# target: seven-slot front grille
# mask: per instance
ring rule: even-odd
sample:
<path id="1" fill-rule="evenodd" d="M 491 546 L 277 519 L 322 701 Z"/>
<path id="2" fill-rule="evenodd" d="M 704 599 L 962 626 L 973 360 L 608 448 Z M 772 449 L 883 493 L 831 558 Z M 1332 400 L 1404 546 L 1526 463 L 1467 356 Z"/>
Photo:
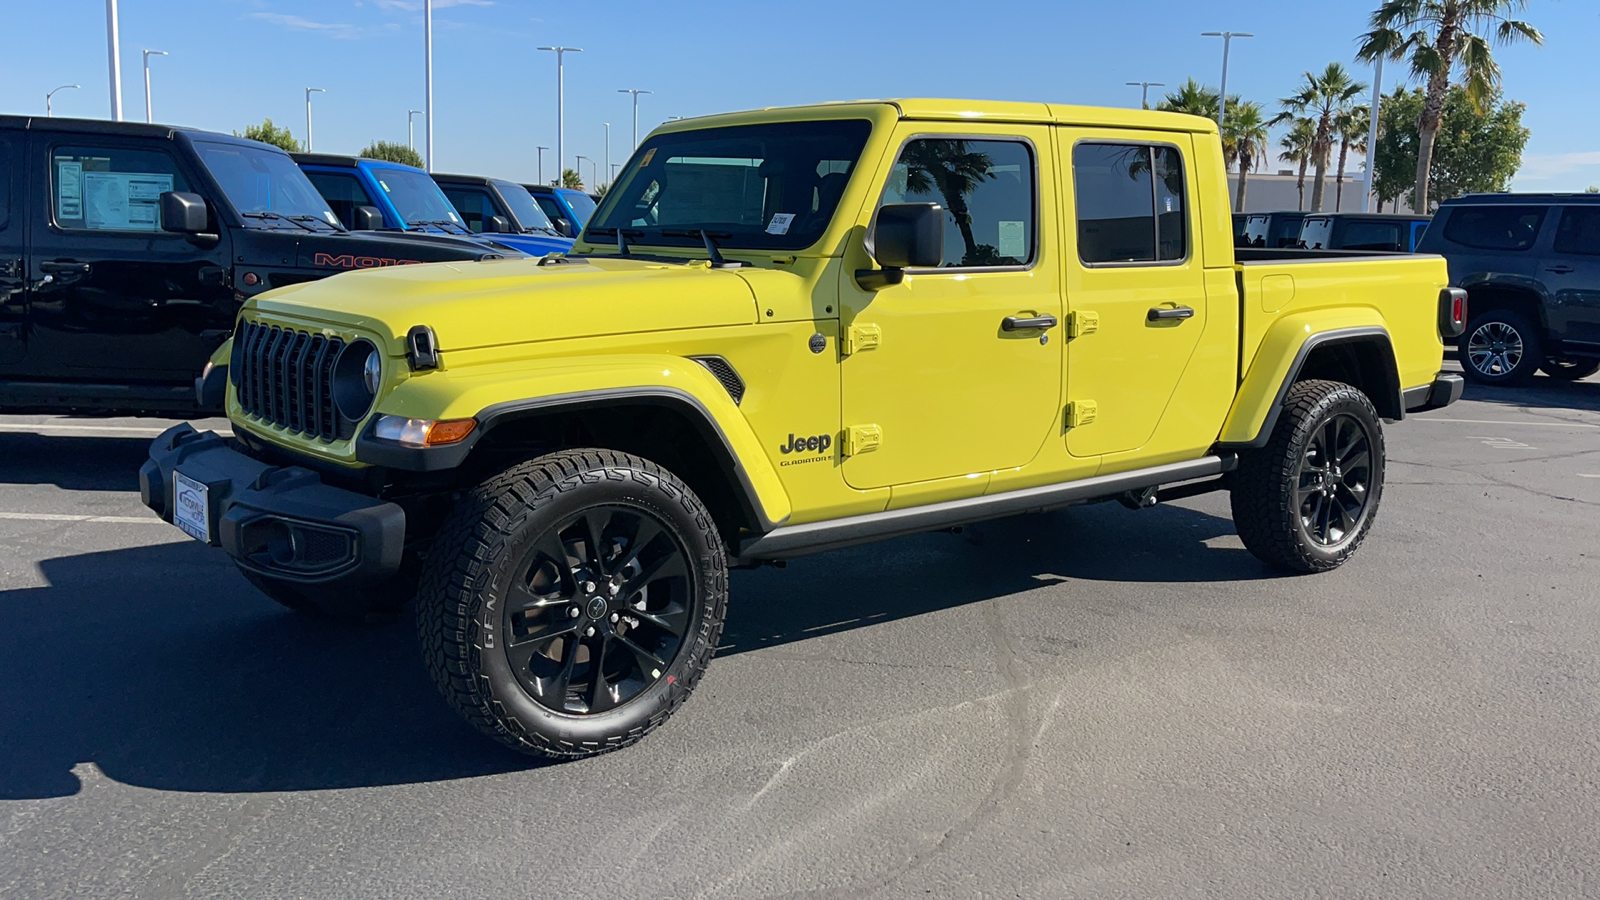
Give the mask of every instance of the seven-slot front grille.
<path id="1" fill-rule="evenodd" d="M 342 437 L 341 420 L 334 405 L 331 382 L 334 365 L 345 343 L 341 338 L 246 321 L 239 324 L 230 369 L 239 405 L 252 416 L 276 426 L 329 441 Z"/>

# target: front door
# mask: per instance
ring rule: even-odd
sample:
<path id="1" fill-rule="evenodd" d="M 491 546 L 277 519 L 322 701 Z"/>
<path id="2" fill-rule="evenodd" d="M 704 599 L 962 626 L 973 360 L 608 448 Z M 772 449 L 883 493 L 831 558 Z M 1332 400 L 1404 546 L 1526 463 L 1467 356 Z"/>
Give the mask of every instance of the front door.
<path id="1" fill-rule="evenodd" d="M 1555 257 L 1548 259 L 1539 275 L 1550 288 L 1551 327 L 1566 340 L 1596 345 L 1595 349 L 1600 349 L 1600 205 L 1567 206 L 1561 211 L 1554 244 Z"/>
<path id="2" fill-rule="evenodd" d="M 842 406 L 848 455 L 842 470 L 850 486 L 865 489 L 951 477 L 1026 465 L 1055 431 L 1060 409 L 1063 340 L 1055 216 L 1042 214 L 1041 198 L 1056 197 L 1049 163 L 1050 137 L 1046 127 L 985 127 L 957 136 L 919 133 L 907 125 L 880 203 L 934 202 L 945 210 L 944 259 L 941 267 L 908 271 L 902 283 L 867 292 L 845 271 L 842 286 Z"/>
<path id="3" fill-rule="evenodd" d="M 200 192 L 193 172 L 176 157 L 167 141 L 42 133 L 35 134 L 29 165 L 41 188 L 31 199 L 32 235 L 29 349 L 30 375 L 40 380 L 178 385 L 192 382 L 227 333 L 235 306 L 227 272 L 227 236 L 209 240 L 162 232 L 159 221 L 159 196 L 166 191 Z"/>
<path id="4" fill-rule="evenodd" d="M 1189 201 L 1192 165 L 1183 134 L 1063 129 L 1059 136 L 1063 170 L 1071 172 L 1067 207 L 1076 225 L 1066 265 L 1066 300 L 1080 327 L 1068 350 L 1067 385 L 1080 422 L 1066 432 L 1068 453 L 1082 458 L 1140 449 L 1153 436 L 1208 324 L 1205 279 L 1197 241 L 1198 221 Z"/>
<path id="5" fill-rule="evenodd" d="M 26 284 L 27 272 L 24 234 L 25 184 L 20 177 L 22 168 L 19 143 L 14 134 L 0 132 L 0 377 L 7 373 L 7 368 L 19 364 L 26 353 Z"/>

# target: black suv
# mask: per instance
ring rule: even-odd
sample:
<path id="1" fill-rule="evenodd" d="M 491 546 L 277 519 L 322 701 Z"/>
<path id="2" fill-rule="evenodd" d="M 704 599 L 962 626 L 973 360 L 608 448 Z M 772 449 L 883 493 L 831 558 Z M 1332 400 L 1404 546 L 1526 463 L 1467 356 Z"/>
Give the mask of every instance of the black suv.
<path id="1" fill-rule="evenodd" d="M 1279 249 L 1297 247 L 1301 229 L 1306 213 L 1297 211 L 1276 211 L 1278 212 L 1248 213 L 1242 227 L 1235 222 L 1236 245 L 1242 247 Z"/>
<path id="2" fill-rule="evenodd" d="M 1448 260 L 1451 283 L 1468 291 L 1470 320 L 1459 342 L 1460 360 L 1469 379 L 1486 384 L 1525 384 L 1539 368 L 1555 379 L 1578 380 L 1600 371 L 1600 194 L 1496 194 L 1468 196 L 1443 202 L 1417 251 L 1441 254 Z"/>
<path id="3" fill-rule="evenodd" d="M 230 336 L 240 304 L 262 291 L 355 269 L 426 262 L 475 260 L 503 255 L 464 239 L 418 234 L 348 233 L 299 167 L 277 147 L 219 134 L 140 123 L 0 116 L 0 408 L 2 412 L 191 415 L 220 409 L 227 367 L 207 367 L 209 357 Z"/>

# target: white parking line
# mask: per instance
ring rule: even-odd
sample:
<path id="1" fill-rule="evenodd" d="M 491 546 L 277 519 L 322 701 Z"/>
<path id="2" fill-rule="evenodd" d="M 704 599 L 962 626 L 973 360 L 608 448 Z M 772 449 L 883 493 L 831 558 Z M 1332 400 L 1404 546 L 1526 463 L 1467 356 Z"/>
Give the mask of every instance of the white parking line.
<path id="1" fill-rule="evenodd" d="M 1594 424 L 1571 422 L 1510 421 L 1506 420 L 1485 420 L 1427 417 L 1416 416 L 1408 417 L 1408 421 L 1431 422 L 1442 422 L 1466 424 L 1482 424 L 1516 426 L 1520 427 L 1525 426 L 1560 427 L 1596 429 L 1600 429 L 1600 424 Z"/>
<path id="2" fill-rule="evenodd" d="M 1580 473 L 1577 477 L 1588 478 L 1593 478 L 1600 479 L 1600 474 L 1586 474 Z"/>
<path id="3" fill-rule="evenodd" d="M 156 437 L 168 429 L 162 427 L 140 426 L 87 425 L 77 424 L 51 423 L 27 424 L 0 423 L 0 432 L 35 433 L 59 432 L 69 434 L 111 434 Z M 231 429 L 214 429 L 221 436 L 231 436 Z"/>
<path id="4" fill-rule="evenodd" d="M 0 520 L 36 521 L 41 522 L 74 522 L 136 524 L 166 524 L 162 519 L 152 516 L 145 517 L 121 516 L 102 516 L 59 514 L 11 512 L 0 511 Z"/>

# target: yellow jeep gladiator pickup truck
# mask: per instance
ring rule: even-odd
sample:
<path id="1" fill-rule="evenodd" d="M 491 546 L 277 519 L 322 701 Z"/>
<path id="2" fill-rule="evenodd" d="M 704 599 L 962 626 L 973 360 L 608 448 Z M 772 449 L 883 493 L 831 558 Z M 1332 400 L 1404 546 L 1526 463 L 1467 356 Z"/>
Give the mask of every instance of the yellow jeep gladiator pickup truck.
<path id="1" fill-rule="evenodd" d="M 1440 372 L 1444 340 L 1459 335 L 1467 310 L 1440 257 L 1234 249 L 1222 150 L 1214 123 L 1186 115 L 1027 103 L 903 100 L 770 109 L 667 123 L 642 143 L 567 256 L 383 268 L 270 291 L 245 304 L 226 357 L 232 439 L 178 425 L 156 440 L 140 475 L 144 501 L 168 521 L 230 554 L 253 585 L 292 608 L 360 616 L 412 600 L 427 664 L 449 703 L 483 732 L 520 751 L 564 758 L 599 753 L 638 741 L 684 702 L 709 662 L 722 629 L 730 568 L 1025 512 L 1114 498 L 1132 506 L 1227 489 L 1242 542 L 1266 564 L 1298 572 L 1326 571 L 1348 560 L 1371 529 L 1382 495 L 1385 455 L 1382 423 L 1457 400 L 1461 377 Z"/>

